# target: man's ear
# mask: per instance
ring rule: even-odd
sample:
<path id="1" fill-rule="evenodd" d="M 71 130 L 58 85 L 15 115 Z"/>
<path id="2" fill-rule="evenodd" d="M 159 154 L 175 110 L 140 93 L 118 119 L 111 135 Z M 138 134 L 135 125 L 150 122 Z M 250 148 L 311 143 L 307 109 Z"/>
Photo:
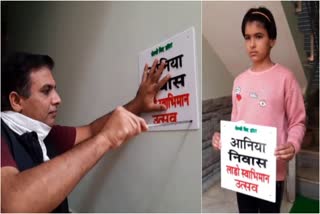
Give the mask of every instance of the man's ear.
<path id="1" fill-rule="evenodd" d="M 22 98 L 17 92 L 13 91 L 9 94 L 9 99 L 12 109 L 17 112 L 21 112 L 23 108 L 21 104 Z"/>

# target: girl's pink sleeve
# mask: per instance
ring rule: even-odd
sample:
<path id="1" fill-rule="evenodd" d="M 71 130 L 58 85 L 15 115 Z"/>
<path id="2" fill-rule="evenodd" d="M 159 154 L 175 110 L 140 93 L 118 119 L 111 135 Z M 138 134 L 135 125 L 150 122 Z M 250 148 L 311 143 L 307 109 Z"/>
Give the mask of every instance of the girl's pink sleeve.
<path id="1" fill-rule="evenodd" d="M 235 121 L 236 119 L 237 112 L 236 101 L 236 96 L 234 92 L 235 90 L 235 80 L 233 84 L 232 95 L 232 108 L 231 117 L 231 121 Z"/>
<path id="2" fill-rule="evenodd" d="M 295 149 L 296 155 L 300 151 L 301 145 L 304 137 L 305 131 L 305 127 L 306 115 L 304 101 L 300 87 L 294 76 L 290 74 L 290 76 L 285 87 L 285 107 L 288 124 L 288 135 L 287 142 L 292 143 Z"/>

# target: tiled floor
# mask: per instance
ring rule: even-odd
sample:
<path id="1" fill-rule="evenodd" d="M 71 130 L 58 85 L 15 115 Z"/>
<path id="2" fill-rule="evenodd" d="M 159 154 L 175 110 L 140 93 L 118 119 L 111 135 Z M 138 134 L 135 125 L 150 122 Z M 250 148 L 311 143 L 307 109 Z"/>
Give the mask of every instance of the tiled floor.
<path id="1" fill-rule="evenodd" d="M 237 205 L 236 196 L 235 192 L 227 190 L 221 187 L 220 183 L 218 183 L 214 185 L 204 193 L 203 192 L 202 199 L 202 212 L 205 213 L 237 213 L 238 211 Z M 287 201 L 286 197 L 286 193 L 284 195 L 281 208 L 281 212 L 284 213 L 288 213 L 290 210 L 293 204 Z"/>

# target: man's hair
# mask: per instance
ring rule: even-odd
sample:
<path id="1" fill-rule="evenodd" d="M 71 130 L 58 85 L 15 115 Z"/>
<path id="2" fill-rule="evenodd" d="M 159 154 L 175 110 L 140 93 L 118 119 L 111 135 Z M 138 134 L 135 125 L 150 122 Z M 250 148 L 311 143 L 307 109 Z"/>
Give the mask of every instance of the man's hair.
<path id="1" fill-rule="evenodd" d="M 267 8 L 263 7 L 258 7 L 260 8 L 252 8 L 248 10 L 243 19 L 241 28 L 243 36 L 245 36 L 245 28 L 247 23 L 256 21 L 260 23 L 261 23 L 268 33 L 269 38 L 273 40 L 275 40 L 277 36 L 277 32 L 276 25 L 274 18 L 272 14 Z"/>
<path id="2" fill-rule="evenodd" d="M 1 68 L 1 111 L 8 110 L 12 110 L 11 105 L 9 99 L 9 94 L 14 91 L 18 93 L 21 96 L 28 98 L 30 95 L 30 87 L 31 89 L 30 76 L 31 72 L 35 71 L 35 69 L 39 69 L 43 67 L 48 67 L 51 71 L 54 66 L 54 61 L 50 56 L 44 55 L 34 54 L 22 52 L 16 52 L 7 57 L 2 63 Z"/>

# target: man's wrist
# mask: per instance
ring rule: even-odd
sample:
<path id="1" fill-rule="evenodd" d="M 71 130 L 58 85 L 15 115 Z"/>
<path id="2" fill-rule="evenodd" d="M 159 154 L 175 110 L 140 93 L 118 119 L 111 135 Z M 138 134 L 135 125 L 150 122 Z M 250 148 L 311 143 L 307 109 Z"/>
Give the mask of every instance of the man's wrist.
<path id="1" fill-rule="evenodd" d="M 139 115 L 143 112 L 142 103 L 142 102 L 137 95 L 133 100 L 131 100 L 128 104 L 124 106 L 127 110 L 134 114 Z"/>
<path id="2" fill-rule="evenodd" d="M 112 146 L 112 144 L 109 138 L 109 137 L 104 134 L 100 133 L 98 133 L 95 137 L 96 141 L 97 139 L 98 144 L 102 144 L 103 148 L 104 146 L 108 151 Z"/>

